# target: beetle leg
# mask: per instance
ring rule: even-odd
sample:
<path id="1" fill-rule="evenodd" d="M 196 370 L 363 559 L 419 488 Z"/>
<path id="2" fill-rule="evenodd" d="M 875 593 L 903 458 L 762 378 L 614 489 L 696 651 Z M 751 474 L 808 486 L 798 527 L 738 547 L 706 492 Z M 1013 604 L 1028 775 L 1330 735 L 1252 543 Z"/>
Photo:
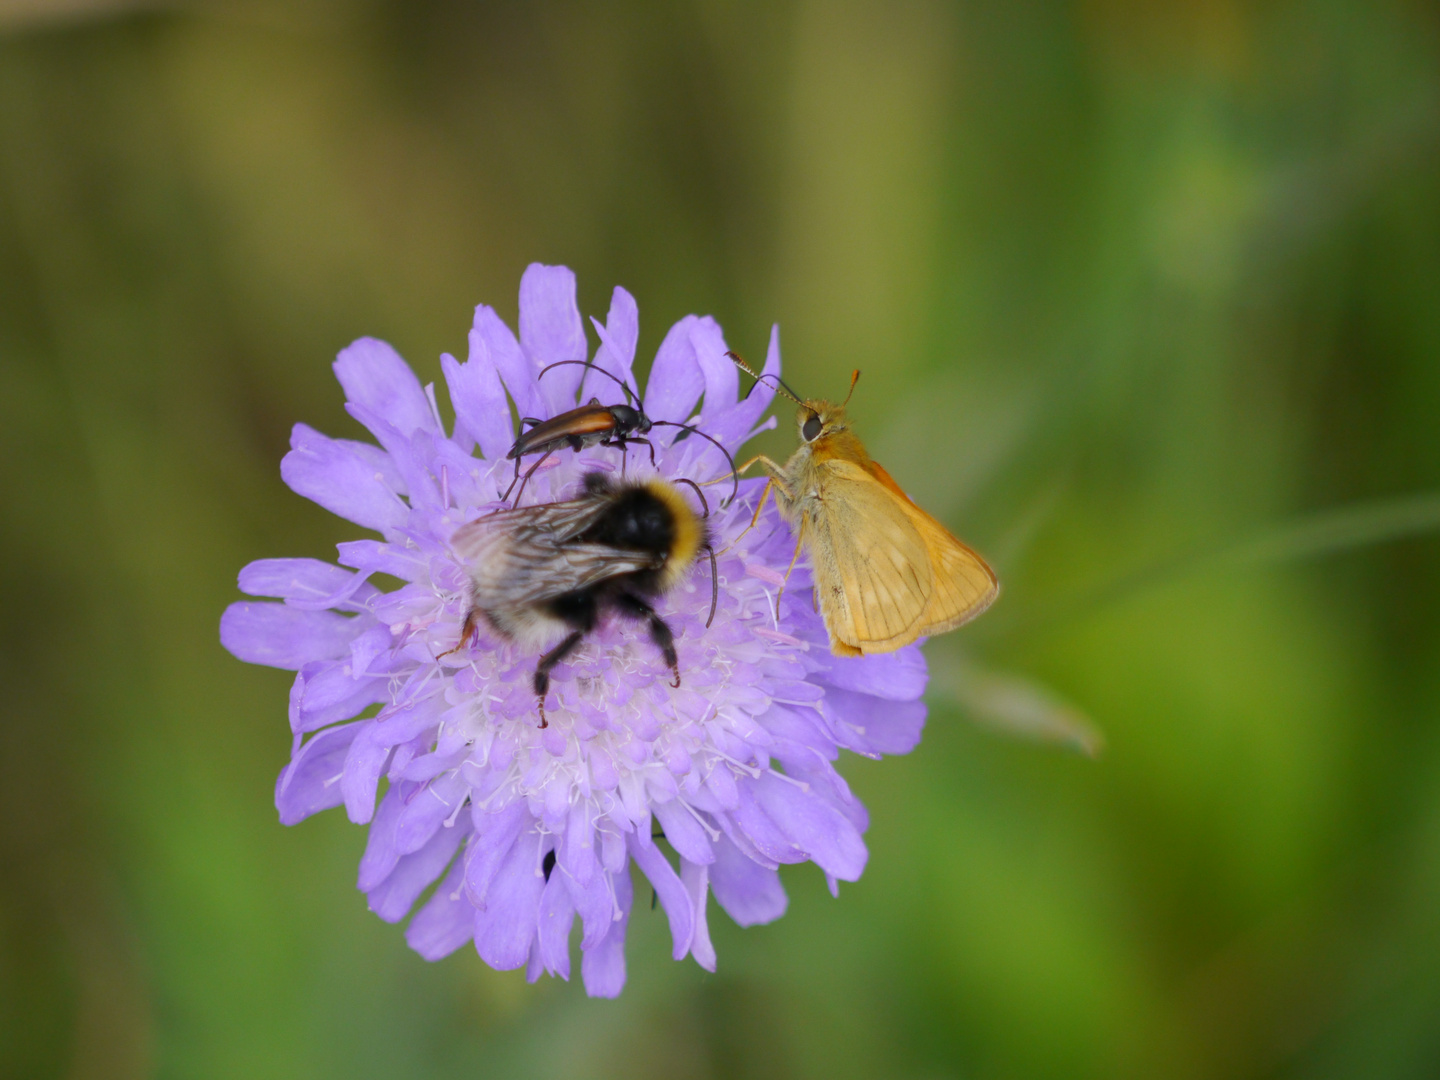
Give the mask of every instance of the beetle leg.
<path id="1" fill-rule="evenodd" d="M 514 475 L 510 484 L 501 497 L 502 502 L 508 501 L 511 492 L 520 478 L 521 455 L 517 454 L 514 459 L 515 463 Z"/>
<path id="2" fill-rule="evenodd" d="M 645 445 L 648 449 L 652 468 L 657 468 L 656 462 L 654 446 L 648 439 L 642 438 L 634 438 L 629 441 Z"/>
<path id="3" fill-rule="evenodd" d="M 524 490 L 529 480 L 534 474 L 548 458 L 554 449 L 545 452 L 536 463 L 536 464 L 526 471 L 520 485 L 520 489 L 516 494 L 513 506 L 518 506 Z"/>

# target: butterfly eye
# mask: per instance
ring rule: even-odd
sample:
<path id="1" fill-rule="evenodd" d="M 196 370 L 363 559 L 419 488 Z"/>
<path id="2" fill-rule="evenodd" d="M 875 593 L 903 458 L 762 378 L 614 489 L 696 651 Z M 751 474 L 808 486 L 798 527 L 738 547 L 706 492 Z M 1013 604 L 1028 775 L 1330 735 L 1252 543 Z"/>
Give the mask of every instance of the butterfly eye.
<path id="1" fill-rule="evenodd" d="M 821 419 L 816 415 L 812 414 L 804 423 L 802 429 L 803 438 L 808 442 L 813 441 L 820 433 L 822 426 Z"/>

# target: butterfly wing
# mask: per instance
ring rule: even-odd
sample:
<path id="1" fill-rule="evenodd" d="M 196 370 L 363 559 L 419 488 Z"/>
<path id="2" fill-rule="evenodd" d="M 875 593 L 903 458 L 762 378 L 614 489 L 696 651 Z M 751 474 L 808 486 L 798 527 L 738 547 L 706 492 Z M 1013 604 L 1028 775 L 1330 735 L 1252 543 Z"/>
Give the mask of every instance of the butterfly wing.
<path id="1" fill-rule="evenodd" d="M 960 541 L 928 514 L 911 504 L 911 517 L 926 544 L 933 574 L 934 590 L 918 631 L 919 636 L 931 636 L 951 630 L 971 620 L 986 610 L 999 595 L 999 583 L 993 571 L 980 555 Z"/>
<path id="2" fill-rule="evenodd" d="M 890 652 L 918 639 L 951 630 L 983 612 L 999 593 L 998 580 L 982 558 L 911 501 L 883 468 L 869 459 L 862 464 L 843 458 L 832 458 L 814 466 L 816 499 L 808 505 L 802 527 L 809 544 L 819 606 L 832 637 L 832 651 L 849 654 Z"/>
<path id="3" fill-rule="evenodd" d="M 931 569 L 934 589 L 917 631 L 917 636 L 930 636 L 952 630 L 982 613 L 999 596 L 998 578 L 981 556 L 958 539 L 908 497 L 883 467 L 871 460 L 866 468 L 879 482 L 893 492 L 925 544 Z"/>
<path id="4" fill-rule="evenodd" d="M 925 539 L 898 496 L 854 461 L 834 457 L 814 465 L 814 497 L 803 499 L 802 534 L 809 548 L 817 600 L 831 638 L 832 651 L 844 655 L 891 651 L 917 639 L 934 591 L 932 570 Z"/>

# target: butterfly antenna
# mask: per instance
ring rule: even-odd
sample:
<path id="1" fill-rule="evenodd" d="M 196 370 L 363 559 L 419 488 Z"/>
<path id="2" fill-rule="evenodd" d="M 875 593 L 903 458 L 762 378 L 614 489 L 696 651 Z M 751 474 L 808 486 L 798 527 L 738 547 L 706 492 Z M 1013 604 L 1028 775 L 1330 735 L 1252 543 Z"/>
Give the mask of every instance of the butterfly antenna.
<path id="1" fill-rule="evenodd" d="M 842 408 L 847 404 L 853 394 L 854 389 L 860 375 L 859 369 L 855 369 L 852 374 L 852 378 L 849 390 L 846 398 L 842 404 Z"/>
<path id="2" fill-rule="evenodd" d="M 803 404 L 803 399 L 797 394 L 777 375 L 767 373 L 762 375 L 755 372 L 742 357 L 733 351 L 727 351 L 726 355 L 755 380 L 756 384 L 762 383 L 767 379 L 773 379 L 777 389 L 798 404 Z"/>
<path id="3" fill-rule="evenodd" d="M 721 505 L 728 506 L 738 494 L 738 473 L 732 456 L 720 442 L 694 426 L 670 421 L 652 421 L 655 426 L 674 426 L 680 428 L 686 433 L 676 437 L 676 443 L 691 433 L 698 435 L 710 442 L 719 449 L 726 459 L 732 473 L 732 495 Z"/>
<path id="4" fill-rule="evenodd" d="M 631 390 L 625 382 L 611 372 L 597 366 L 592 361 L 564 360 L 548 365 L 542 369 L 537 377 L 543 377 L 548 371 L 560 366 L 572 365 L 585 367 L 589 371 L 597 372 L 615 381 L 620 387 L 625 395 L 627 405 L 633 405 L 634 401 Z"/>

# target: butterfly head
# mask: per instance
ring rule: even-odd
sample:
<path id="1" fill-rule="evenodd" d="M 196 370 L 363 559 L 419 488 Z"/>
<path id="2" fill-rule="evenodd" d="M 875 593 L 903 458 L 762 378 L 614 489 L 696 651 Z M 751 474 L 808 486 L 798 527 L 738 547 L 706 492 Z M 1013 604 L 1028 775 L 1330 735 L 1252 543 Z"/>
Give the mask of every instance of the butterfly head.
<path id="1" fill-rule="evenodd" d="M 800 400 L 797 415 L 797 428 L 804 444 L 813 444 L 819 439 L 847 431 L 846 407 L 860 373 L 857 369 L 852 375 L 850 390 L 845 400 L 838 404 L 822 400 Z"/>
<path id="2" fill-rule="evenodd" d="M 793 401 L 799 406 L 796 419 L 798 431 L 803 444 L 810 445 L 821 439 L 848 430 L 845 408 L 861 373 L 857 370 L 853 372 L 849 393 L 844 401 L 838 404 L 818 399 L 803 399 L 776 375 L 769 374 L 759 375 L 737 354 L 733 352 L 726 353 L 739 367 L 754 378 L 757 384 L 768 379 L 777 391 Z"/>
<path id="3" fill-rule="evenodd" d="M 824 437 L 842 432 L 848 428 L 844 406 L 822 400 L 807 400 L 802 403 L 797 411 L 796 420 L 799 436 L 804 444 L 812 444 Z"/>

